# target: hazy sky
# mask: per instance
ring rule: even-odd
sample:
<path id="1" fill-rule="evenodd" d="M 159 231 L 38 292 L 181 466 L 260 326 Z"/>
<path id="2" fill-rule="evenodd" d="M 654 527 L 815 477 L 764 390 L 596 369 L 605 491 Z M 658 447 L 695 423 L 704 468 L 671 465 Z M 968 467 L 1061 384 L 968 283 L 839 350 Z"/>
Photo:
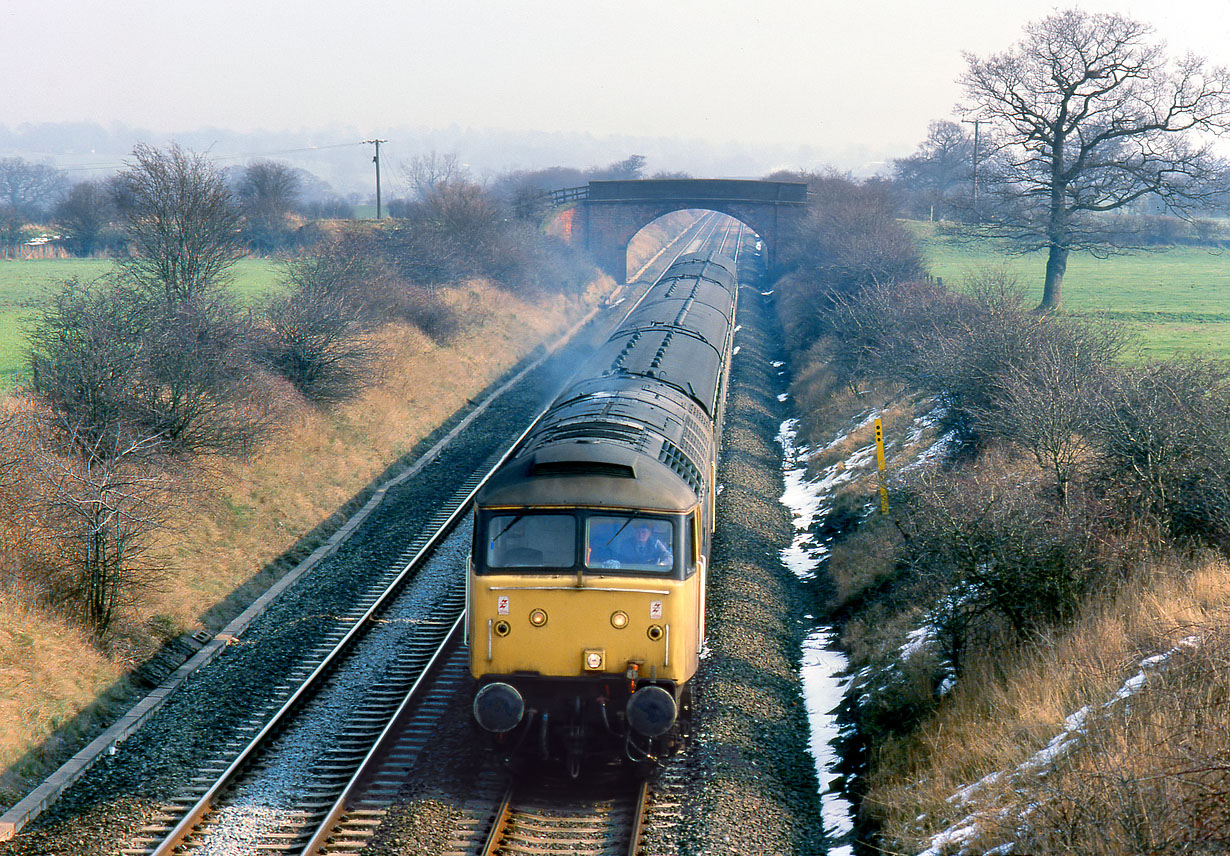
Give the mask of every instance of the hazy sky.
<path id="1" fill-rule="evenodd" d="M 374 135 L 389 127 L 568 131 L 810 148 L 823 151 L 864 147 L 871 157 L 907 155 L 924 135 L 928 121 L 951 116 L 964 49 L 983 55 L 1008 48 L 1020 37 L 1021 27 L 1060 6 L 1046 0 L 823 0 L 708 0 L 508 0 L 286 0 L 0 0 L 0 125 L 69 121 L 120 122 L 164 133 L 205 127 L 276 131 L 350 126 Z M 1185 0 L 1082 0 L 1083 9 L 1124 12 L 1152 24 L 1175 52 L 1193 50 L 1219 63 L 1230 63 L 1230 2 Z"/>

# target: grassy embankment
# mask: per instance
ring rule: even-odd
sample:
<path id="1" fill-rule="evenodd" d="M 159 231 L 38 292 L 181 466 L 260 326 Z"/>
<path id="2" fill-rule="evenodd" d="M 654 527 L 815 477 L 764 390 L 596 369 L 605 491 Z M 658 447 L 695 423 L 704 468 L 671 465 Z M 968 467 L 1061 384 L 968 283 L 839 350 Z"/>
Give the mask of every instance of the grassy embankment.
<path id="1" fill-rule="evenodd" d="M 1063 309 L 1070 313 L 1109 318 L 1124 323 L 1141 337 L 1143 356 L 1162 358 L 1184 351 L 1195 351 L 1209 357 L 1230 358 L 1230 257 L 1225 252 L 1196 247 L 1171 247 L 1157 252 L 1141 252 L 1099 260 L 1087 254 L 1072 254 L 1063 285 Z M 918 222 L 909 224 L 912 232 L 919 237 L 933 275 L 943 277 L 945 283 L 955 287 L 972 270 L 1003 264 L 1015 272 L 1033 300 L 1040 300 L 1046 259 L 1042 251 L 1023 256 L 1009 256 L 990 244 L 960 245 L 945 235 L 939 224 Z"/>
<path id="2" fill-rule="evenodd" d="M 443 292 L 451 306 L 469 320 L 453 341 L 440 346 L 413 328 L 393 325 L 382 332 L 386 355 L 379 382 L 356 400 L 329 412 L 297 407 L 276 437 L 247 462 L 214 461 L 209 488 L 178 511 L 176 532 L 157 548 L 170 573 L 164 585 L 121 621 L 110 652 L 99 652 L 82 629 L 58 615 L 29 604 L 16 586 L 0 584 L 0 771 L 0 805 L 11 804 L 83 739 L 80 730 L 60 728 L 92 704 L 104 718 L 127 706 L 123 675 L 168 636 L 200 627 L 203 614 L 227 597 L 234 612 L 275 580 L 252 581 L 257 572 L 329 516 L 472 397 L 538 345 L 557 336 L 612 290 L 613 282 L 606 277 L 592 283 L 584 295 L 544 295 L 528 301 L 484 282 L 471 282 Z M 89 278 L 105 271 L 107 262 L 40 261 L 0 263 L 0 306 L 11 313 L 0 326 L 20 357 L 22 339 L 9 322 L 19 312 L 17 294 L 33 296 L 65 277 Z M 278 287 L 273 264 L 250 259 L 241 263 L 235 287 L 252 296 Z M 663 220 L 638 235 L 628 253 L 633 270 L 656 251 L 684 217 Z"/>
<path id="3" fill-rule="evenodd" d="M 829 564 L 829 609 L 839 618 L 854 669 L 864 669 L 873 685 L 897 682 L 902 727 L 869 747 L 864 815 L 881 833 L 876 846 L 893 853 L 917 853 L 953 834 L 940 853 L 981 852 L 1016 839 L 1024 822 L 1031 827 L 1024 850 L 1040 853 L 1178 852 L 1193 842 L 1225 841 L 1230 832 L 1230 690 L 1230 576 L 1225 560 L 1177 557 L 1154 561 L 1086 605 L 1074 621 L 1035 639 L 969 652 L 951 692 L 938 689 L 936 657 L 906 655 L 906 644 L 928 620 L 925 601 L 912 598 L 894 558 L 902 535 L 889 519 L 876 515 L 833 546 Z M 1165 357 L 1185 349 L 1230 358 L 1230 271 L 1218 255 L 1182 249 L 1108 260 L 1073 259 L 1065 284 L 1065 307 L 1069 312 L 1098 313 L 1124 321 L 1142 334 L 1146 356 Z M 834 395 L 824 367 L 799 356 L 794 391 L 816 450 L 810 462 L 814 472 L 838 473 L 851 453 L 874 442 L 870 423 L 827 447 L 823 443 L 851 427 L 851 417 L 879 409 L 884 417 L 890 475 L 912 463 L 934 438 L 925 434 L 906 441 L 915 415 L 911 403 L 875 390 Z M 967 250 L 933 237 L 925 225 L 923 248 L 935 273 L 955 284 L 964 272 L 1003 259 L 991 249 Z M 858 510 L 875 501 L 877 484 L 873 471 L 835 489 L 834 507 Z M 1043 260 L 1031 257 L 1010 262 L 1027 282 L 1040 281 Z M 987 460 L 984 465 L 1029 468 L 1029 461 Z M 1053 740 L 1063 734 L 1072 740 L 1056 750 Z M 965 798 L 962 788 L 983 781 Z M 1116 696 L 1137 691 L 1126 702 Z"/>

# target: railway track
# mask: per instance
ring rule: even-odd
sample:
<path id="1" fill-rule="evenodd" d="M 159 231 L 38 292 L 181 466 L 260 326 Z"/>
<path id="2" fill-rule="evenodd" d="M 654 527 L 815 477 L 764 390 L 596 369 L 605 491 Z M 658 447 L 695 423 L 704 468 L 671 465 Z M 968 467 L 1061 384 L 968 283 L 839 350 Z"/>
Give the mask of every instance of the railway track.
<path id="1" fill-rule="evenodd" d="M 577 782 L 564 778 L 542 778 L 510 787 L 502 799 L 477 856 L 533 856 L 548 851 L 636 856 L 640 851 L 649 796 L 648 781 L 627 781 L 625 773 L 604 771 L 604 775 L 589 777 L 579 788 Z M 457 851 L 467 856 L 471 851 Z"/>
<path id="2" fill-rule="evenodd" d="M 350 852 L 370 833 L 395 797 L 396 786 L 422 750 L 443 706 L 466 679 L 464 658 L 459 652 L 457 635 L 464 598 L 462 575 L 456 573 L 470 544 L 466 509 L 484 477 L 507 455 L 505 451 L 461 487 L 404 555 L 348 613 L 321 623 L 334 628 L 323 634 L 311 655 L 284 676 L 276 697 L 251 712 L 236 738 L 162 806 L 157 816 L 122 852 L 127 856 L 176 853 L 284 853 Z M 730 241 L 729 224 L 720 236 L 717 220 L 701 228 L 706 240 Z M 607 809 L 599 814 L 623 817 L 628 811 Z M 627 833 L 633 847 L 640 833 Z"/>

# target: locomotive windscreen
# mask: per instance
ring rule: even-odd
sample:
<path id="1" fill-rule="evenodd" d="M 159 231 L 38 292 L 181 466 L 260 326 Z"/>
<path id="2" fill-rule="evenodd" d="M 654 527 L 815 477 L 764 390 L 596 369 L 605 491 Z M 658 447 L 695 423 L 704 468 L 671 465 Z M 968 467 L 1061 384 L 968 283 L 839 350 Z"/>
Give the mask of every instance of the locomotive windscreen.
<path id="1" fill-rule="evenodd" d="M 572 568 L 576 559 L 576 519 L 570 515 L 558 514 L 530 514 L 494 515 L 488 523 L 488 541 L 486 563 L 488 567 L 499 568 L 551 567 Z"/>
<path id="2" fill-rule="evenodd" d="M 672 523 L 668 520 L 636 516 L 592 516 L 587 519 L 586 542 L 587 567 L 594 569 L 628 569 L 663 572 L 670 571 L 674 564 L 675 542 Z"/>

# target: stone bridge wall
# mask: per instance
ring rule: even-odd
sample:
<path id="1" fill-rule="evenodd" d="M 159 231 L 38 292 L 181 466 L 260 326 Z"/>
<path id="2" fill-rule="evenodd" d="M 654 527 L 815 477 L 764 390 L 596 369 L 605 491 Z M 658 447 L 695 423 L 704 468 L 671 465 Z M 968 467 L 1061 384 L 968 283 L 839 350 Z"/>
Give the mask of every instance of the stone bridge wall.
<path id="1" fill-rule="evenodd" d="M 688 180 L 590 181 L 588 198 L 578 204 L 571 221 L 571 238 L 587 248 L 603 270 L 621 283 L 627 280 L 627 249 L 629 241 L 645 225 L 670 212 L 688 209 L 712 210 L 730 215 L 752 228 L 764 241 L 768 264 L 774 263 L 777 248 L 792 222 L 806 209 L 806 185 L 801 183 L 736 180 Z"/>

